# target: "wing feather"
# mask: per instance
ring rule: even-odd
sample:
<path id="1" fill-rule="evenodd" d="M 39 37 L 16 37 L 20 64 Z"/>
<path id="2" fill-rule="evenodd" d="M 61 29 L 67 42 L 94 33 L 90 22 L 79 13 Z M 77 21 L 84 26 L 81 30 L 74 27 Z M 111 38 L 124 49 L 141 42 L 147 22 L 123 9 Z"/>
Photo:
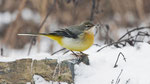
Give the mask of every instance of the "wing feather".
<path id="1" fill-rule="evenodd" d="M 72 30 L 72 31 L 68 29 L 60 29 L 62 30 L 58 30 L 51 33 L 39 33 L 35 34 L 31 33 L 22 34 L 18 34 L 18 35 L 29 36 L 33 36 L 46 35 L 51 35 L 58 36 L 62 36 L 70 38 L 75 38 L 73 39 L 78 38 L 78 34 Z"/>
<path id="2" fill-rule="evenodd" d="M 78 38 L 78 36 L 74 33 L 67 29 L 62 29 L 60 30 L 54 31 L 54 32 L 49 34 L 54 35 L 62 36 L 70 38 Z"/>

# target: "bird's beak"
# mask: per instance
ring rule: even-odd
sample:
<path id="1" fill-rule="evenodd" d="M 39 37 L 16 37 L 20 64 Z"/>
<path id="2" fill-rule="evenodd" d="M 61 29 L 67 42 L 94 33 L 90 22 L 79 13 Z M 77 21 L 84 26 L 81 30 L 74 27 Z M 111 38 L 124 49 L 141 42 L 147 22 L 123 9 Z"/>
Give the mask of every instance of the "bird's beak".
<path id="1" fill-rule="evenodd" d="M 93 32 L 93 31 L 96 26 L 94 26 L 92 27 L 85 31 L 88 32 Z"/>

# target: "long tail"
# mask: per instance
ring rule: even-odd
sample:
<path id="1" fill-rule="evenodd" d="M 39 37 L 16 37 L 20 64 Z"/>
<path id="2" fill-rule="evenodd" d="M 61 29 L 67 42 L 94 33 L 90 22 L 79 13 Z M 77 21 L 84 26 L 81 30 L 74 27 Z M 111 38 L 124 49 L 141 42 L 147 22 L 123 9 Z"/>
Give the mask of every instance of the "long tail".
<path id="1" fill-rule="evenodd" d="M 42 33 L 36 34 L 26 33 L 28 34 L 18 34 L 16 35 L 23 36 L 38 36 L 42 35 L 46 36 L 46 34 L 40 34 Z"/>
<path id="2" fill-rule="evenodd" d="M 50 32 L 49 34 L 41 33 L 35 34 L 29 33 L 25 34 L 18 34 L 16 35 L 25 36 L 45 36 L 51 38 L 49 39 L 56 40 L 60 45 L 61 43 L 62 36 L 52 35 Z"/>

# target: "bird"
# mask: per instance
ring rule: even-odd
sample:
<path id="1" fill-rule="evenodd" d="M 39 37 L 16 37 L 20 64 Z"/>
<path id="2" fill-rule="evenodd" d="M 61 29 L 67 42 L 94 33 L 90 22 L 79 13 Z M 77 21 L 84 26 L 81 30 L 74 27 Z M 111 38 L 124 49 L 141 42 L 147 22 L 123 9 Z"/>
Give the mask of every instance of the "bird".
<path id="1" fill-rule="evenodd" d="M 54 40 L 64 48 L 65 48 L 71 51 L 77 51 L 81 52 L 86 50 L 92 46 L 94 42 L 94 34 L 93 30 L 95 26 L 91 21 L 87 21 L 83 22 L 80 24 L 67 27 L 66 28 L 57 30 L 50 33 L 31 33 L 19 34 L 17 35 L 28 36 L 45 36 L 53 40 Z"/>

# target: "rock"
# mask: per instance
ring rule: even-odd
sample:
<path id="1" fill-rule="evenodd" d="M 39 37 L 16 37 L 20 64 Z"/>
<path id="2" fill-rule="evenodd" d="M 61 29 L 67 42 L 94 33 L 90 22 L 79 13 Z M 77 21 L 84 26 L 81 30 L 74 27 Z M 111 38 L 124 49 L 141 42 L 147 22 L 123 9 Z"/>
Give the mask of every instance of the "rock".
<path id="1" fill-rule="evenodd" d="M 0 62 L 0 84 L 26 84 L 28 82 L 34 83 L 33 79 L 33 75 L 38 75 L 42 76 L 45 80 L 49 81 L 52 80 L 50 81 L 66 82 L 71 83 L 73 82 L 70 68 L 68 67 L 68 63 L 69 62 L 65 61 L 60 64 L 57 63 L 57 60 L 45 60 L 47 59 L 41 60 L 24 59 L 19 59 L 21 60 L 18 60 L 10 62 Z"/>

